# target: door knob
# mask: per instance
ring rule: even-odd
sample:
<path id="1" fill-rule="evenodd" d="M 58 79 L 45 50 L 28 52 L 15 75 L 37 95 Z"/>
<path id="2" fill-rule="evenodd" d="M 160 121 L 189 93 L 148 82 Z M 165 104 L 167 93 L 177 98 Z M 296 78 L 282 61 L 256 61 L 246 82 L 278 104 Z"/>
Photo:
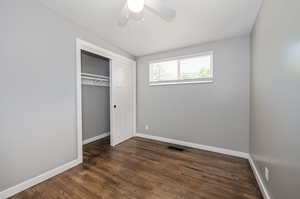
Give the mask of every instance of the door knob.
<path id="1" fill-rule="evenodd" d="M 118 106 L 114 105 L 113 107 L 116 108 Z"/>

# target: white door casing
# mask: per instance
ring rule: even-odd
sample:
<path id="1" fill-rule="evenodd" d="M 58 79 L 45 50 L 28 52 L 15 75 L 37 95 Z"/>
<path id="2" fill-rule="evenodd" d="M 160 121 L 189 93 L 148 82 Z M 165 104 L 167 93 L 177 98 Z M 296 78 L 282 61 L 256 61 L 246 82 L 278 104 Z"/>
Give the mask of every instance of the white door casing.
<path id="1" fill-rule="evenodd" d="M 114 146 L 135 135 L 136 127 L 136 62 L 133 60 L 99 47 L 93 44 L 76 38 L 76 97 L 77 139 L 78 159 L 81 163 L 83 158 L 82 143 L 82 112 L 81 73 L 81 49 L 110 59 L 110 125 L 111 145 Z M 117 107 L 113 108 L 115 104 Z"/>

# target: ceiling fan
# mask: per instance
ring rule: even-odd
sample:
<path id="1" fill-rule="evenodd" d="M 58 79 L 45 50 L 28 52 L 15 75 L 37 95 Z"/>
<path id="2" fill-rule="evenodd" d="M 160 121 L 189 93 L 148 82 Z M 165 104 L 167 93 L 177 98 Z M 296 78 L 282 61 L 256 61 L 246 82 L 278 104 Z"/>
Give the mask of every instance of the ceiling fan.
<path id="1" fill-rule="evenodd" d="M 176 11 L 167 7 L 162 1 L 163 0 L 127 0 L 122 10 L 121 11 L 121 15 L 118 23 L 120 27 L 121 26 L 125 26 L 130 18 L 137 20 L 143 20 L 144 18 L 144 14 L 145 8 L 161 17 L 163 19 L 167 21 L 169 21 L 176 17 Z"/>

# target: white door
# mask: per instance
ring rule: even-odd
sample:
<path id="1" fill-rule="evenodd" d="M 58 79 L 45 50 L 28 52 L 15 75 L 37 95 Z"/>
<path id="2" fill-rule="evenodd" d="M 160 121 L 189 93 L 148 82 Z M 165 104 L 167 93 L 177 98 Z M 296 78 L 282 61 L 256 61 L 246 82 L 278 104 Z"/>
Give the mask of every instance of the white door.
<path id="1" fill-rule="evenodd" d="M 134 107 L 134 90 L 133 86 L 135 85 L 133 81 L 136 79 L 133 77 L 135 69 L 135 64 L 131 62 L 123 62 L 112 60 L 111 65 L 111 76 L 112 80 L 111 83 L 111 145 L 114 146 L 132 137 L 133 135 L 134 113 L 133 115 Z"/>

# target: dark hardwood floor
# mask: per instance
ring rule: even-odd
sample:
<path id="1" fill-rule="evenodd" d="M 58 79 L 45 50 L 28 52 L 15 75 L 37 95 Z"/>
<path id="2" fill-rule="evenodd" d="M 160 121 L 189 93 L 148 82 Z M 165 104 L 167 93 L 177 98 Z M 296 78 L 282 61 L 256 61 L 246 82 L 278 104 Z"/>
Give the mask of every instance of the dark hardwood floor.
<path id="1" fill-rule="evenodd" d="M 249 164 L 247 160 L 215 153 L 185 147 L 183 152 L 171 150 L 166 147 L 170 144 L 139 138 L 133 138 L 113 148 L 110 147 L 108 139 L 98 141 L 84 146 L 84 163 L 76 167 L 16 195 L 11 198 L 16 199 L 39 199 L 66 198 L 75 199 L 83 198 L 100 199 L 104 198 L 129 199 L 229 199 L 262 199 L 261 195 Z"/>

